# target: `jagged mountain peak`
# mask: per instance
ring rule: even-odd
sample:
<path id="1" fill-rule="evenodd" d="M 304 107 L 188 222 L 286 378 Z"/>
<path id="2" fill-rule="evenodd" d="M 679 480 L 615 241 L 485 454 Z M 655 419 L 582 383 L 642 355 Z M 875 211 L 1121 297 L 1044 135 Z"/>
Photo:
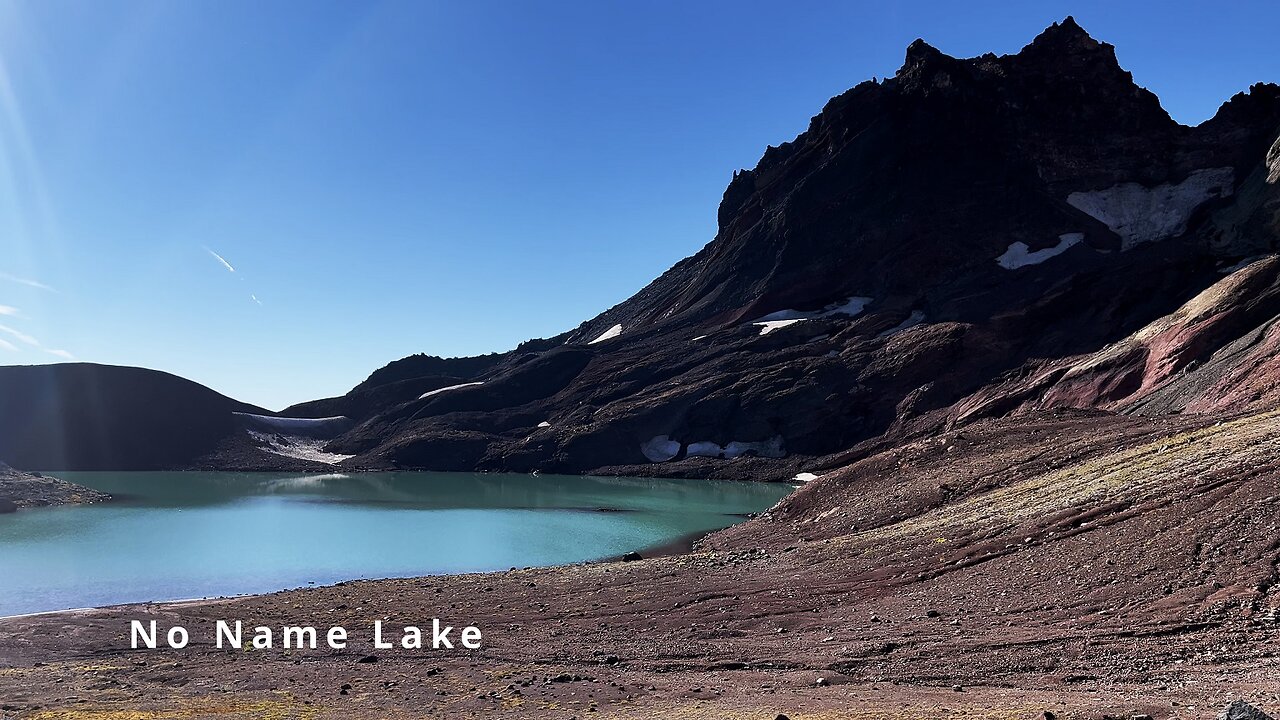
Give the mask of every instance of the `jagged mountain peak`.
<path id="1" fill-rule="evenodd" d="M 957 60 L 919 38 L 908 46 L 903 67 L 885 82 L 866 81 L 831 99 L 797 139 L 766 150 L 756 168 L 736 173 L 720 203 L 718 235 L 708 246 L 633 298 L 585 325 L 577 334 L 594 337 L 620 321 L 628 327 L 678 323 L 703 325 L 736 322 L 784 309 L 810 310 L 852 296 L 892 296 L 909 303 L 963 277 L 1004 280 L 995 261 L 1012 243 L 1023 242 L 1032 252 L 1061 241 L 1059 236 L 1085 233 L 1089 248 L 1119 248 L 1120 237 L 1111 229 L 1070 209 L 1069 196 L 1133 182 L 1146 187 L 1181 182 L 1199 171 L 1217 168 L 1217 178 L 1258 154 L 1248 148 L 1263 138 L 1271 104 L 1239 101 L 1241 120 L 1227 129 L 1241 137 L 1189 130 L 1173 121 L 1153 94 L 1137 85 L 1117 61 L 1113 47 L 1090 36 L 1072 17 L 1052 25 L 1016 54 Z"/>
<path id="2" fill-rule="evenodd" d="M 909 44 L 906 50 L 906 55 L 903 67 L 905 69 L 910 68 L 945 57 L 950 57 L 944 55 L 941 51 L 927 42 L 922 38 L 918 38 Z"/>
<path id="3" fill-rule="evenodd" d="M 1220 106 L 1214 117 L 1203 124 L 1210 127 L 1223 124 L 1238 125 L 1266 122 L 1268 118 L 1275 117 L 1280 107 L 1280 85 L 1262 82 L 1251 85 L 1249 89 L 1234 95 Z M 1276 127 L 1277 132 L 1280 132 L 1280 127 Z"/>
<path id="4" fill-rule="evenodd" d="M 1095 39 L 1070 15 L 1060 22 L 1054 22 L 1037 36 L 1024 50 L 1033 49 L 1053 49 L 1061 51 L 1089 53 L 1100 52 L 1114 54 L 1113 46 Z"/>
<path id="5" fill-rule="evenodd" d="M 1138 341 L 1099 387 L 1032 375 L 1031 359 L 1087 357 L 1167 316 L 1174 335 L 1185 324 L 1176 309 L 1246 257 L 1280 248 L 1280 151 L 1275 144 L 1280 111 L 1274 86 L 1260 86 L 1228 103 L 1215 122 L 1194 129 L 1178 125 L 1117 61 L 1115 51 L 1069 18 L 1047 29 L 1016 54 L 957 60 L 919 39 L 908 47 L 902 71 L 882 82 L 865 81 L 831 99 L 796 139 L 767 149 L 754 169 L 736 173 L 723 196 L 716 238 L 627 300 L 559 337 L 482 361 L 420 358 L 393 364 L 347 396 L 294 411 L 315 415 L 348 415 L 360 423 L 325 451 L 377 466 L 564 471 L 739 454 L 821 456 L 914 423 L 945 419 L 947 409 L 973 396 L 988 416 L 1022 408 L 1021 386 L 997 379 L 1027 373 L 1039 387 L 1058 387 L 1063 403 L 1090 406 L 1131 397 L 1141 353 L 1163 350 Z M 1226 331 L 1198 335 L 1213 349 L 1258 318 L 1247 312 Z M 1267 308 L 1280 293 L 1264 291 Z"/>

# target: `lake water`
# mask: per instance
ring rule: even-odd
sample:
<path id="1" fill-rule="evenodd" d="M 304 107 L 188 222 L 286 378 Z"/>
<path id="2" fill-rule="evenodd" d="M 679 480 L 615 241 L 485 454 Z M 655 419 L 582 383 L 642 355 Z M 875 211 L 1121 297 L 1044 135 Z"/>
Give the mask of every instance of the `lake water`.
<path id="1" fill-rule="evenodd" d="M 312 475 L 269 473 L 61 472 L 56 476 L 116 495 L 117 500 L 106 504 L 26 510 L 0 516 L 0 616 L 122 603 L 259 593 L 344 580 L 499 570 L 604 559 L 665 544 L 742 521 L 742 514 L 765 510 L 792 489 L 787 485 L 651 479 L 454 473 L 367 473 Z"/>

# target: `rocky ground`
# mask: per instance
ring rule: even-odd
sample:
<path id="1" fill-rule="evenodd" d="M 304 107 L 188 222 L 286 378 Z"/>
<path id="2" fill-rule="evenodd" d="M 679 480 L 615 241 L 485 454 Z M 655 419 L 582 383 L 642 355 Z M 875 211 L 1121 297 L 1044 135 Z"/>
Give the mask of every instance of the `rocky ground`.
<path id="1" fill-rule="evenodd" d="M 12 512 L 20 508 L 70 504 L 81 504 L 105 501 L 111 497 L 107 494 L 42 474 L 20 472 L 0 462 L 0 513 Z"/>
<path id="2" fill-rule="evenodd" d="M 764 516 L 705 538 L 691 555 L 455 577 L 361 582 L 229 601 L 132 607 L 0 621 L 0 691 L 5 711 L 22 718 L 255 717 L 617 717 L 834 718 L 974 716 L 979 717 L 1207 717 L 1239 697 L 1266 708 L 1280 707 L 1276 581 L 1280 547 L 1280 412 L 1220 419 L 1169 416 L 1158 420 L 1075 410 L 974 424 L 959 431 L 865 453 L 792 494 Z M 347 626 L 360 639 L 345 651 L 219 651 L 212 647 L 212 622 L 224 618 L 271 626 L 304 623 Z M 382 618 L 391 628 L 436 618 L 485 631 L 480 651 L 372 650 L 366 628 Z M 195 642 L 182 651 L 128 651 L 127 620 L 147 618 L 190 627 Z"/>

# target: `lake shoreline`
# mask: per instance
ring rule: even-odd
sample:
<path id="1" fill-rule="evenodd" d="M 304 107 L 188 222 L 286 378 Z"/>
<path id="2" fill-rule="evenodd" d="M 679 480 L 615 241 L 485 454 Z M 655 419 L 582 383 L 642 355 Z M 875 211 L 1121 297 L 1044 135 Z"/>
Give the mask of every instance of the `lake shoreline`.
<path id="1" fill-rule="evenodd" d="M 482 572 L 410 576 L 402 577 L 366 578 L 343 580 L 325 584 L 282 588 L 274 591 L 216 596 L 180 598 L 168 600 L 150 600 L 93 606 L 38 611 L 8 615 L 0 615 L 0 622 L 27 618 L 66 615 L 83 615 L 114 611 L 122 611 L 132 608 L 157 606 L 178 607 L 202 604 L 215 604 L 268 596 L 283 593 L 339 586 L 347 583 L 366 582 L 384 582 L 444 577 L 459 575 L 485 575 L 495 571 Z M 667 558 L 695 553 L 698 543 L 716 531 L 689 533 L 673 540 L 636 551 L 640 559 Z M 577 565 L 592 565 L 634 561 L 618 555 L 605 558 L 565 564 L 529 567 L 525 570 L 565 568 Z"/>
<path id="2" fill-rule="evenodd" d="M 1253 507 L 1258 528 L 1272 521 L 1273 475 L 1240 475 L 1226 496 L 1206 497 L 1200 471 L 1229 442 L 1274 464 L 1275 416 L 1216 426 L 1213 420 L 1043 415 L 1030 422 L 980 424 L 932 442 L 887 451 L 806 485 L 758 517 L 703 537 L 689 553 L 624 562 L 591 562 L 526 570 L 358 581 L 230 599 L 134 605 L 0 620 L 0 695 L 19 718 L 68 712 L 107 718 L 143 714 L 226 717 L 421 717 L 429 711 L 452 717 L 685 717 L 1039 717 L 1204 717 L 1234 697 L 1264 701 L 1280 691 L 1271 656 L 1276 630 L 1266 597 L 1251 615 L 1217 602 L 1199 567 L 1186 563 L 1200 537 L 1176 532 L 1193 511 L 1224 527 Z M 375 619 L 398 628 L 433 617 L 484 630 L 481 649 L 428 651 L 376 648 L 363 636 L 346 648 L 227 653 L 207 638 L 219 618 L 255 626 L 369 627 Z M 182 650 L 131 651 L 129 623 L 155 619 L 160 628 L 189 627 L 194 641 Z M 1269 535 L 1235 533 L 1221 545 L 1225 557 L 1265 557 Z M 1106 493 L 1071 498 L 1059 513 L 1046 515 L 1043 489 L 1101 488 Z M 1220 567 L 1216 578 L 1229 588 L 1250 588 L 1252 567 Z M 1172 528 L 1158 537 L 1172 549 L 1163 557 L 1143 546 L 1154 528 Z M 1136 465 L 1144 474 L 1106 486 L 1097 480 Z M 1161 450 L 1187 432 L 1210 433 L 1204 441 Z M 631 513 L 575 513 L 574 518 Z"/>
<path id="3" fill-rule="evenodd" d="M 67 505 L 79 505 L 105 502 L 111 499 L 111 495 L 45 474 L 19 471 L 0 462 L 0 515 L 23 509 Z"/>
<path id="4" fill-rule="evenodd" d="M 8 581 L 0 585 L 0 616 L 67 608 L 103 607 L 176 598 L 241 596 L 362 579 L 419 577 L 484 572 L 513 567 L 547 567 L 614 559 L 637 553 L 649 556 L 688 552 L 697 539 L 774 503 L 787 487 L 644 478 L 417 473 L 295 475 L 291 473 L 71 473 L 66 479 L 115 495 L 117 502 L 31 513 L 0 525 L 0 550 Z M 224 533 L 226 527 L 260 528 L 260 533 Z M 77 559 L 93 557 L 91 565 Z"/>

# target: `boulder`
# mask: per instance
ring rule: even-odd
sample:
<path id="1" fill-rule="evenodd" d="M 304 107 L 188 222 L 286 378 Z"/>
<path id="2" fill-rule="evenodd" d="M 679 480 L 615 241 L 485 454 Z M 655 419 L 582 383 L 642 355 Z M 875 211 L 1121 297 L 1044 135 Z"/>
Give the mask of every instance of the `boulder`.
<path id="1" fill-rule="evenodd" d="M 1247 702 L 1239 699 L 1234 701 L 1225 708 L 1218 717 L 1221 720 L 1273 720 L 1271 716 Z"/>

